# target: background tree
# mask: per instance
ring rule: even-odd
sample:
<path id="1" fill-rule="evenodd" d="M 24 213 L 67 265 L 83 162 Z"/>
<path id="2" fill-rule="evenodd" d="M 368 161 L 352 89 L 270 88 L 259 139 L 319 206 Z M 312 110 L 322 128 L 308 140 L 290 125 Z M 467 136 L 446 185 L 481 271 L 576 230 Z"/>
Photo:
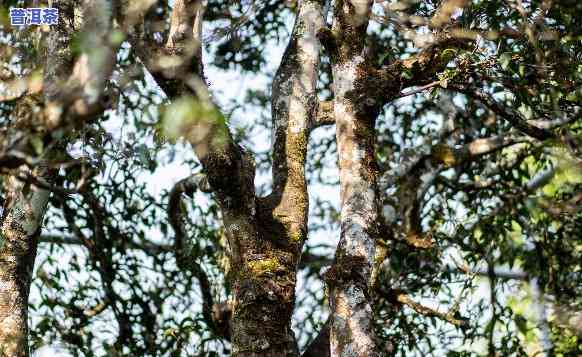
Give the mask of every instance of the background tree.
<path id="1" fill-rule="evenodd" d="M 183 0 L 165 1 L 55 0 L 49 5 L 59 8 L 59 26 L 14 28 L 9 24 L 9 7 L 49 6 L 46 2 L 4 1 L 0 10 L 0 126 L 0 167 L 3 185 L 0 258 L 0 355 L 21 356 L 47 345 L 78 355 L 378 356 L 383 355 L 576 355 L 580 353 L 582 185 L 580 98 L 582 94 L 581 5 L 574 1 L 359 1 L 265 1 Z M 253 79 L 237 98 L 227 78 Z"/>

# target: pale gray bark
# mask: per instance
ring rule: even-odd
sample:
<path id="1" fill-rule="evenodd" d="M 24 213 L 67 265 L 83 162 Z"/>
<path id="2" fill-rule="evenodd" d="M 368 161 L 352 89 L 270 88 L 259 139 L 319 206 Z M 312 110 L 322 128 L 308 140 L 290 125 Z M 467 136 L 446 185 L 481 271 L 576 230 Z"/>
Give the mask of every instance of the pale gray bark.
<path id="1" fill-rule="evenodd" d="M 375 241 L 378 235 L 379 207 L 377 181 L 377 169 L 374 156 L 374 125 L 377 113 L 358 90 L 358 83 L 361 79 L 365 62 L 363 55 L 365 35 L 372 1 L 336 1 L 332 33 L 337 43 L 337 53 L 332 54 L 332 66 L 334 82 L 334 99 L 333 103 L 339 159 L 341 207 L 341 234 L 339 244 L 337 248 L 335 265 L 327 275 L 330 292 L 330 305 L 332 313 L 330 340 L 331 356 L 378 356 L 373 323 L 373 316 L 369 286 L 375 255 Z"/>

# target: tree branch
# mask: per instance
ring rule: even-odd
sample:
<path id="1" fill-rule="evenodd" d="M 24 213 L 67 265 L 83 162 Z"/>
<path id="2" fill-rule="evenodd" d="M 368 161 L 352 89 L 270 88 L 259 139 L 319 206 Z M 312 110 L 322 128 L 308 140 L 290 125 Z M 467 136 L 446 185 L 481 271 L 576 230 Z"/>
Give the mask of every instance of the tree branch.
<path id="1" fill-rule="evenodd" d="M 113 71 L 116 60 L 116 53 L 121 41 L 111 41 L 113 7 L 110 1 L 105 0 L 85 1 L 80 4 L 83 15 L 83 24 L 81 29 L 75 28 L 71 25 L 75 17 L 74 10 L 75 2 L 70 0 L 58 0 L 54 6 L 58 7 L 61 15 L 58 26 L 49 33 L 46 65 L 43 88 L 46 100 L 46 107 L 44 111 L 47 128 L 56 128 L 65 125 L 72 125 L 76 126 L 97 116 L 107 108 L 109 103 L 105 91 L 106 85 Z M 69 61 L 72 56 L 70 40 L 62 41 L 63 37 L 69 40 L 72 33 L 79 31 L 94 34 L 85 38 L 82 48 L 87 49 L 77 57 L 72 70 Z"/>
<path id="2" fill-rule="evenodd" d="M 145 27 L 143 23 L 146 15 L 155 1 L 129 0 L 118 16 L 118 20 L 127 33 L 129 42 L 143 64 L 166 95 L 171 99 L 187 94 L 197 97 L 199 93 L 198 86 L 205 85 L 198 83 L 204 80 L 203 70 L 201 40 L 201 29 L 204 10 L 201 0 L 174 0 L 172 11 L 168 36 L 163 46 L 159 46 Z"/>
<path id="3" fill-rule="evenodd" d="M 211 285 L 208 277 L 200 264 L 193 259 L 186 246 L 187 233 L 184 223 L 185 216 L 187 212 L 183 207 L 182 196 L 185 194 L 191 197 L 199 187 L 202 191 L 208 191 L 209 187 L 205 176 L 200 174 L 196 174 L 179 181 L 170 191 L 167 211 L 170 223 L 175 233 L 174 251 L 176 256 L 176 262 L 181 269 L 191 271 L 197 278 L 200 288 L 203 302 L 202 313 L 205 321 L 211 330 L 218 336 L 229 339 L 230 335 L 228 328 L 222 326 L 215 320 L 213 311 L 214 307 L 214 300 L 211 289 Z"/>
<path id="4" fill-rule="evenodd" d="M 425 91 L 426 90 L 434 87 L 440 85 L 441 81 L 434 81 L 432 82 L 427 84 L 419 87 L 413 90 L 406 92 L 402 92 L 393 99 L 397 99 L 417 94 Z"/>
<path id="5" fill-rule="evenodd" d="M 448 88 L 464 94 L 479 101 L 497 115 L 505 119 L 514 127 L 520 131 L 530 136 L 539 140 L 544 140 L 556 138 L 555 134 L 549 130 L 529 124 L 528 121 L 523 118 L 521 114 L 512 108 L 503 105 L 499 103 L 490 95 L 478 88 L 467 84 L 449 83 Z"/>
<path id="6" fill-rule="evenodd" d="M 435 77 L 437 73 L 443 71 L 451 60 L 453 59 L 457 49 L 462 48 L 469 48 L 470 40 L 457 38 L 448 33 L 442 33 L 437 35 L 437 39 L 432 43 L 417 54 L 409 58 L 402 60 L 398 60 L 383 66 L 379 69 L 371 69 L 369 83 L 380 96 L 377 101 L 382 105 L 398 98 L 416 93 L 437 85 L 439 83 Z M 421 86 L 420 88 L 409 93 L 403 93 L 402 90 L 412 86 Z"/>
<path id="7" fill-rule="evenodd" d="M 69 206 L 69 202 L 62 197 L 57 197 L 61 202 L 64 219 L 76 238 L 80 240 L 88 251 L 90 260 L 93 267 L 99 274 L 105 295 L 117 321 L 119 329 L 116 343 L 123 345 L 134 340 L 134 336 L 131 326 L 130 318 L 126 310 L 127 303 L 123 299 L 115 290 L 114 285 L 116 271 L 110 259 L 107 258 L 110 251 L 104 229 L 104 219 L 108 214 L 95 195 L 90 192 L 83 192 L 83 199 L 89 207 L 87 213 L 91 222 L 92 236 L 93 239 L 89 239 L 82 231 L 77 222 L 77 212 L 73 208 Z M 119 301 L 121 308 L 117 305 Z"/>
<path id="8" fill-rule="evenodd" d="M 404 153 L 401 158 L 400 163 L 396 168 L 386 171 L 380 179 L 383 191 L 395 184 L 400 180 L 410 175 L 412 171 L 424 165 L 423 161 L 446 165 L 446 167 L 452 167 L 491 153 L 495 152 L 512 145 L 531 142 L 530 138 L 516 135 L 512 132 L 488 138 L 479 138 L 463 145 L 454 147 L 442 144 L 431 145 L 424 145 Z"/>
<path id="9" fill-rule="evenodd" d="M 140 242 L 128 241 L 130 242 L 123 242 L 126 243 L 130 249 L 140 250 L 147 254 L 152 255 L 157 255 L 170 252 L 174 252 L 175 250 L 173 246 L 153 243 L 148 241 L 144 242 Z M 59 235 L 49 234 L 42 234 L 39 239 L 39 243 L 51 244 L 64 245 L 77 245 L 82 246 L 85 244 L 80 239 L 74 236 Z"/>
<path id="10" fill-rule="evenodd" d="M 135 31 L 130 31 L 130 42 L 147 69 L 171 101 L 176 102 L 181 99 L 180 104 L 190 109 L 188 117 L 176 124 L 175 132 L 190 143 L 207 174 L 209 183 L 223 208 L 248 210 L 254 203 L 254 163 L 252 157 L 236 144 L 231 135 L 225 119 L 211 99 L 206 85 L 203 79 L 203 70 L 201 44 L 202 23 L 204 11 L 201 0 L 176 0 L 173 7 L 169 35 L 165 45 L 159 48 L 150 46 L 143 38 L 143 34 L 136 30 L 134 21 L 139 15 L 128 16 L 120 19 L 124 27 Z M 121 13 L 128 14 L 128 8 Z M 176 114 L 169 112 L 170 117 Z M 132 4 L 139 9 L 139 5 Z M 148 8 L 140 10 L 145 12 Z"/>
<path id="11" fill-rule="evenodd" d="M 404 153 L 399 166 L 395 169 L 384 174 L 381 180 L 384 191 L 399 182 L 397 194 L 399 204 L 398 211 L 402 224 L 398 233 L 394 237 L 416 248 L 425 249 L 431 248 L 434 244 L 430 233 L 423 234 L 421 226 L 421 219 L 420 214 L 424 197 L 439 175 L 444 169 L 457 166 L 481 156 L 498 151 L 508 146 L 530 141 L 528 137 L 518 136 L 511 132 L 506 134 L 488 138 L 479 138 L 461 146 L 452 147 L 444 144 L 438 144 L 431 147 L 428 144 L 409 154 Z"/>
<path id="12" fill-rule="evenodd" d="M 453 313 L 443 313 L 431 308 L 425 306 L 414 301 L 409 295 L 402 293 L 398 292 L 394 292 L 394 294 L 390 294 L 389 298 L 393 303 L 400 304 L 407 306 L 419 314 L 424 316 L 431 317 L 435 317 L 452 324 L 456 326 L 463 326 L 467 324 L 467 321 L 455 318 Z"/>
<path id="13" fill-rule="evenodd" d="M 442 272 L 449 272 L 457 274 L 469 274 L 483 276 L 488 276 L 490 273 L 488 269 L 473 268 L 466 266 L 444 265 L 439 267 Z M 529 278 L 527 273 L 519 269 L 510 270 L 502 267 L 494 267 L 495 278 L 517 280 L 528 280 Z M 319 270 L 323 266 L 329 266 L 334 262 L 327 256 L 323 255 L 309 254 L 299 268 L 306 268 L 314 264 Z"/>
<path id="14" fill-rule="evenodd" d="M 333 105 L 336 127 L 336 139 L 338 148 L 341 204 L 341 229 L 339 242 L 336 250 L 334 264 L 326 273 L 326 280 L 329 290 L 329 302 L 331 313 L 330 347 L 332 355 L 380 356 L 373 326 L 372 302 L 370 283 L 375 264 L 376 244 L 379 234 L 379 197 L 377 181 L 378 169 L 375 156 L 375 124 L 380 108 L 376 99 L 378 88 L 369 89 L 365 53 L 366 34 L 373 1 L 340 0 L 334 2 L 334 16 L 331 30 L 337 44 L 337 52 L 330 54 L 333 77 L 334 100 Z"/>
<path id="15" fill-rule="evenodd" d="M 296 210 L 294 219 L 303 221 L 302 225 L 306 225 L 307 190 L 304 169 L 310 125 L 314 122 L 314 118 L 317 108 L 317 86 L 318 70 L 320 59 L 320 43 L 316 36 L 320 29 L 324 27 L 323 0 L 306 0 L 301 2 L 289 43 L 284 54 L 279 68 L 274 79 L 272 89 L 272 99 L 273 145 L 272 153 L 273 159 L 273 190 L 275 195 L 281 195 L 280 201 L 284 205 L 288 205 L 287 210 Z M 288 216 L 291 212 L 279 212 Z"/>

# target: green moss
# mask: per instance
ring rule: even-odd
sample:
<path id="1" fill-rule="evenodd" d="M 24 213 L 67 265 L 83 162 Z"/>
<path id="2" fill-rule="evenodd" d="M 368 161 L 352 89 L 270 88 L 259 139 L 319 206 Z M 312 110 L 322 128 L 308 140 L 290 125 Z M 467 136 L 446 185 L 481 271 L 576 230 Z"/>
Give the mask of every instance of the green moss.
<path id="1" fill-rule="evenodd" d="M 252 261 L 248 263 L 249 272 L 251 275 L 256 277 L 264 275 L 266 273 L 271 273 L 277 271 L 280 266 L 279 261 L 275 258 L 267 258 L 264 259 Z"/>
<path id="2" fill-rule="evenodd" d="M 304 234 L 300 231 L 296 231 L 294 232 L 290 232 L 289 237 L 292 242 L 298 243 L 302 242 L 304 238 Z"/>

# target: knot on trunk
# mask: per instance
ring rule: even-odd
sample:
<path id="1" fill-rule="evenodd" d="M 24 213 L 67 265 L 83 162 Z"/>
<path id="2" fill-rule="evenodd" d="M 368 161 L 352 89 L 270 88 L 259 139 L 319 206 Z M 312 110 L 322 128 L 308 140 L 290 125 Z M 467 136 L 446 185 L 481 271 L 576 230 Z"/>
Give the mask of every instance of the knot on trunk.
<path id="1" fill-rule="evenodd" d="M 360 287 L 368 299 L 369 297 L 368 279 L 365 277 L 369 276 L 368 271 L 370 270 L 370 266 L 366 258 L 357 256 L 354 257 L 350 256 L 346 256 L 336 260 L 335 264 L 326 271 L 323 275 L 325 281 L 329 288 L 352 285 L 352 286 Z"/>

